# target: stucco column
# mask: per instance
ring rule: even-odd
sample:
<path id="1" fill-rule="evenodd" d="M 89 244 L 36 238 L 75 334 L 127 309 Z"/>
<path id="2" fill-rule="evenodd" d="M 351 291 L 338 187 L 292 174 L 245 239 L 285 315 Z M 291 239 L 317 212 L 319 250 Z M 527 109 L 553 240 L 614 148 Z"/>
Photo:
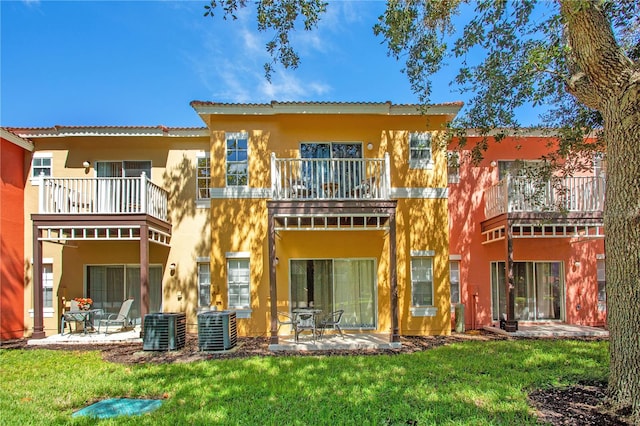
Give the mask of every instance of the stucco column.
<path id="1" fill-rule="evenodd" d="M 34 311 L 32 338 L 37 339 L 44 338 L 45 336 L 43 321 L 43 296 L 42 273 L 42 241 L 39 240 L 40 233 L 37 225 L 34 221 L 32 230 L 33 246 L 33 272 L 32 276 L 33 288 L 33 313 Z"/>

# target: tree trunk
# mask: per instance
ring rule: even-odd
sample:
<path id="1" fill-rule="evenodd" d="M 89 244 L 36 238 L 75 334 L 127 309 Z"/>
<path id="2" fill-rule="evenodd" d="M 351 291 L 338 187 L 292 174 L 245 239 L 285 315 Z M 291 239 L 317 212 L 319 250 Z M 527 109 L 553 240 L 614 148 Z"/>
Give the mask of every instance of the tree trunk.
<path id="1" fill-rule="evenodd" d="M 601 111 L 605 119 L 605 130 L 607 146 L 607 183 L 604 215 L 605 223 L 606 279 L 607 287 L 608 325 L 610 333 L 610 363 L 609 396 L 613 403 L 620 407 L 631 406 L 636 420 L 640 419 L 640 92 L 640 84 L 635 84 L 618 100 L 612 100 L 605 111 Z"/>
<path id="2" fill-rule="evenodd" d="M 596 1 L 577 2 L 560 0 L 561 13 L 567 25 L 567 41 L 570 48 L 568 60 L 569 69 L 572 74 L 567 85 L 568 90 L 583 104 L 598 110 L 603 115 L 607 167 L 606 198 L 604 210 L 607 300 L 607 321 L 610 334 L 610 359 L 609 398 L 616 408 L 631 407 L 634 419 L 640 423 L 640 71 L 630 59 L 625 56 L 615 40 L 610 21 L 601 8 L 602 4 Z"/>

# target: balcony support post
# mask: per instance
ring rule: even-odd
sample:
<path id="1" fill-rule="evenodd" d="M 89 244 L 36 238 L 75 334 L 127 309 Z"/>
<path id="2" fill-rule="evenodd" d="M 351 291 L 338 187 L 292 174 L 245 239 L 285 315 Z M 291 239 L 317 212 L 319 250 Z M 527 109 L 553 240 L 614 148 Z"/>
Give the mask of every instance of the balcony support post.
<path id="1" fill-rule="evenodd" d="M 145 315 L 149 313 L 149 224 L 142 224 L 140 227 L 140 305 L 141 327 L 141 335 L 144 329 L 144 321 Z"/>
<path id="2" fill-rule="evenodd" d="M 40 339 L 45 337 L 43 322 L 43 294 L 42 271 L 42 241 L 39 240 L 40 232 L 38 228 L 38 225 L 34 220 L 32 229 L 33 245 L 33 266 L 32 270 L 33 274 L 32 278 L 33 286 L 33 318 L 34 322 L 33 324 L 32 339 Z M 42 185 L 40 189 L 42 190 Z"/>
<path id="3" fill-rule="evenodd" d="M 277 317 L 277 290 L 276 257 L 275 234 L 275 218 L 273 210 L 269 208 L 268 215 L 268 237 L 269 265 L 270 300 L 270 343 L 275 345 L 279 343 Z"/>
<path id="4" fill-rule="evenodd" d="M 509 324 L 515 322 L 515 300 L 514 271 L 513 248 L 513 239 L 512 224 L 510 220 L 506 220 L 505 238 L 506 251 L 505 274 L 505 287 L 506 319 Z"/>
<path id="5" fill-rule="evenodd" d="M 397 276 L 396 235 L 396 219 L 395 208 L 389 209 L 389 275 L 390 285 L 391 323 L 392 331 L 390 341 L 392 342 L 400 342 L 398 311 L 398 299 Z"/>

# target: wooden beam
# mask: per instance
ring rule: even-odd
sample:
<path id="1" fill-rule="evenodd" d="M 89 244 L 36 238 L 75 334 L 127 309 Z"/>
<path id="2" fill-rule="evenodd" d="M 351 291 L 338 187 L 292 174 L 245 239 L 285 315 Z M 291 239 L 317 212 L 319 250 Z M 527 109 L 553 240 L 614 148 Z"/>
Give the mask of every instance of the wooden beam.
<path id="1" fill-rule="evenodd" d="M 33 282 L 33 303 L 34 319 L 32 335 L 31 337 L 35 339 L 40 339 L 45 337 L 43 322 L 43 294 L 42 271 L 42 243 L 39 239 L 39 230 L 36 222 L 33 222 L 32 236 L 33 240 L 33 274 L 32 278 Z"/>
<path id="2" fill-rule="evenodd" d="M 276 264 L 275 228 L 275 217 L 272 209 L 269 209 L 268 214 L 268 230 L 269 272 L 270 294 L 270 312 L 271 316 L 270 325 L 271 325 L 270 340 L 270 344 L 278 344 L 279 340 L 278 336 L 277 313 L 277 287 Z"/>

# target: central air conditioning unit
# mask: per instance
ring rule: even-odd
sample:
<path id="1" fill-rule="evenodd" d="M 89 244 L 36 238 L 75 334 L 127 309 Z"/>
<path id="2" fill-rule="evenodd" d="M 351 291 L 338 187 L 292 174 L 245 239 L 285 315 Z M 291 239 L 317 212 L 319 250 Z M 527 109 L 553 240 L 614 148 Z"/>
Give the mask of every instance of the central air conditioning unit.
<path id="1" fill-rule="evenodd" d="M 163 351 L 176 350 L 184 348 L 186 339 L 186 317 L 185 313 L 155 313 L 145 315 L 144 319 L 143 338 L 143 350 L 148 351 Z"/>
<path id="2" fill-rule="evenodd" d="M 231 311 L 210 311 L 198 314 L 198 335 L 199 349 L 202 351 L 219 351 L 228 350 L 236 346 L 237 342 L 237 336 L 236 313 Z"/>

